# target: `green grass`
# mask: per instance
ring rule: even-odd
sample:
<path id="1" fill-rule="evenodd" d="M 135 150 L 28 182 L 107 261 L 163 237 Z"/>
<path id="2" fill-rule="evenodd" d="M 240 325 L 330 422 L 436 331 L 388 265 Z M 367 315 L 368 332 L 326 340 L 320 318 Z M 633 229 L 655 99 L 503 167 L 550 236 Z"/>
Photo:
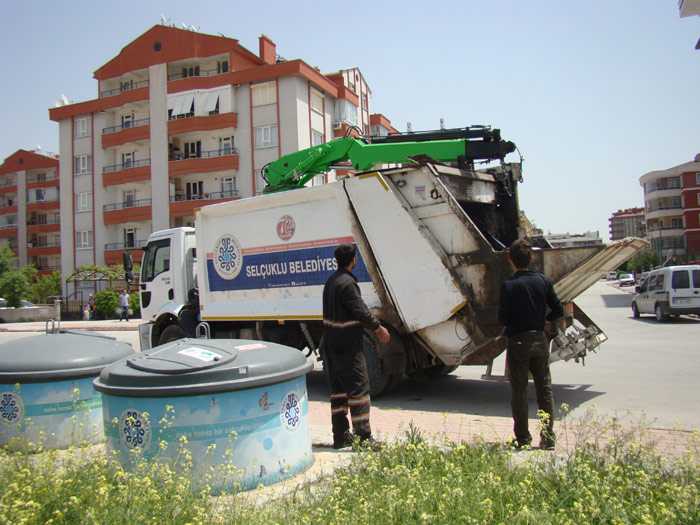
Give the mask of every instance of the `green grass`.
<path id="1" fill-rule="evenodd" d="M 162 464 L 144 463 L 132 474 L 97 454 L 86 456 L 85 450 L 29 455 L 0 452 L 0 523 L 140 524 L 197 523 L 247 524 L 270 523 L 318 524 L 351 523 L 513 523 L 561 524 L 604 523 L 700 523 L 700 470 L 694 457 L 664 460 L 658 454 L 631 441 L 612 440 L 603 445 L 583 445 L 564 457 L 550 453 L 512 452 L 500 446 L 453 444 L 438 446 L 428 444 L 414 431 L 404 443 L 387 446 L 381 452 L 359 452 L 348 467 L 338 470 L 333 478 L 257 508 L 240 498 L 213 498 L 205 490 L 193 491 L 182 464 L 174 469 Z"/>

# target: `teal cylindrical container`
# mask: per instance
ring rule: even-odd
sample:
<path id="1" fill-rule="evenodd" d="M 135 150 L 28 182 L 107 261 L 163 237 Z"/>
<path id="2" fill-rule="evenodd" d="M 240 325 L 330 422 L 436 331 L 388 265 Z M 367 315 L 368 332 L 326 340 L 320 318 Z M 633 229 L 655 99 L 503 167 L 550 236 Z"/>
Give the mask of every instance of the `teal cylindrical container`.
<path id="1" fill-rule="evenodd" d="M 86 442 L 97 443 L 104 439 L 102 420 L 101 396 L 94 388 L 92 382 L 105 366 L 134 353 L 131 346 L 109 337 L 89 333 L 61 332 L 26 337 L 0 345 L 0 445 L 15 448 L 64 448 Z"/>
<path id="2" fill-rule="evenodd" d="M 192 479 L 197 484 L 209 483 L 215 491 L 228 490 L 235 485 L 245 490 L 283 480 L 307 469 L 313 462 L 308 417 L 308 400 L 305 377 L 312 365 L 299 350 L 281 345 L 259 341 L 182 339 L 156 348 L 146 353 L 132 356 L 106 368 L 94 382 L 95 388 L 103 394 L 104 423 L 108 446 L 128 469 L 136 458 L 175 460 L 185 447 L 192 454 Z"/>

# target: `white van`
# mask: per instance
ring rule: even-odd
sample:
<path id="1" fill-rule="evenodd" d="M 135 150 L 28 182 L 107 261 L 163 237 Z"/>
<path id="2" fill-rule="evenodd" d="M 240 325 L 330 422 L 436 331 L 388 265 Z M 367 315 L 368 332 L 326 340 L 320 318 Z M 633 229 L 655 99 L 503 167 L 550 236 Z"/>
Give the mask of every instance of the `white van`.
<path id="1" fill-rule="evenodd" d="M 634 298 L 631 306 L 634 318 L 639 318 L 641 314 L 654 314 L 658 321 L 663 321 L 669 316 L 676 316 L 686 314 L 693 314 L 700 315 L 700 265 L 687 265 L 683 266 L 671 266 L 653 270 L 648 275 L 637 288 L 637 294 Z"/>

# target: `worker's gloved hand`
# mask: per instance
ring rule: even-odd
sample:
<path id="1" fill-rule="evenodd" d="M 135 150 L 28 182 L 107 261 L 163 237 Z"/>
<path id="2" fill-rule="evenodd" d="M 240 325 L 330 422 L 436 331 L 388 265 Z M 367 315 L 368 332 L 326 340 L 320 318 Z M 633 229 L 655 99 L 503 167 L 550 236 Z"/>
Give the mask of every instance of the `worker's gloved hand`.
<path id="1" fill-rule="evenodd" d="M 390 341 L 390 335 L 387 329 L 384 327 L 380 325 L 374 332 L 375 335 L 379 341 L 381 343 L 387 345 Z"/>

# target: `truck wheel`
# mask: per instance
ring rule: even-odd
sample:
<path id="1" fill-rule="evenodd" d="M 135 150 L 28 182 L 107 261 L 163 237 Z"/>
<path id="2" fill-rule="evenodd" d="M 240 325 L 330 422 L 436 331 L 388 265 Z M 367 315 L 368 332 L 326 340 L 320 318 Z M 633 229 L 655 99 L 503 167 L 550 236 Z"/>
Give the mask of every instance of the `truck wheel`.
<path id="1" fill-rule="evenodd" d="M 640 318 L 640 313 L 637 306 L 635 302 L 632 303 L 632 308 L 633 318 L 638 319 Z"/>
<path id="2" fill-rule="evenodd" d="M 378 343 L 369 334 L 365 333 L 363 337 L 363 351 L 366 360 L 370 386 L 370 397 L 378 397 L 384 392 L 391 381 L 391 376 L 387 373 L 385 373 L 383 363 L 378 353 Z"/>
<path id="3" fill-rule="evenodd" d="M 428 368 L 423 371 L 428 378 L 433 379 L 438 379 L 446 377 L 457 369 L 458 365 L 453 366 L 441 365 L 435 365 L 435 366 Z"/>
<path id="4" fill-rule="evenodd" d="M 163 331 L 160 335 L 158 344 L 159 346 L 169 342 L 170 342 L 187 337 L 184 331 L 178 324 L 169 324 Z"/>
<path id="5" fill-rule="evenodd" d="M 658 322 L 662 322 L 666 320 L 666 316 L 663 312 L 662 308 L 660 304 L 655 305 L 655 317 L 657 321 Z"/>

